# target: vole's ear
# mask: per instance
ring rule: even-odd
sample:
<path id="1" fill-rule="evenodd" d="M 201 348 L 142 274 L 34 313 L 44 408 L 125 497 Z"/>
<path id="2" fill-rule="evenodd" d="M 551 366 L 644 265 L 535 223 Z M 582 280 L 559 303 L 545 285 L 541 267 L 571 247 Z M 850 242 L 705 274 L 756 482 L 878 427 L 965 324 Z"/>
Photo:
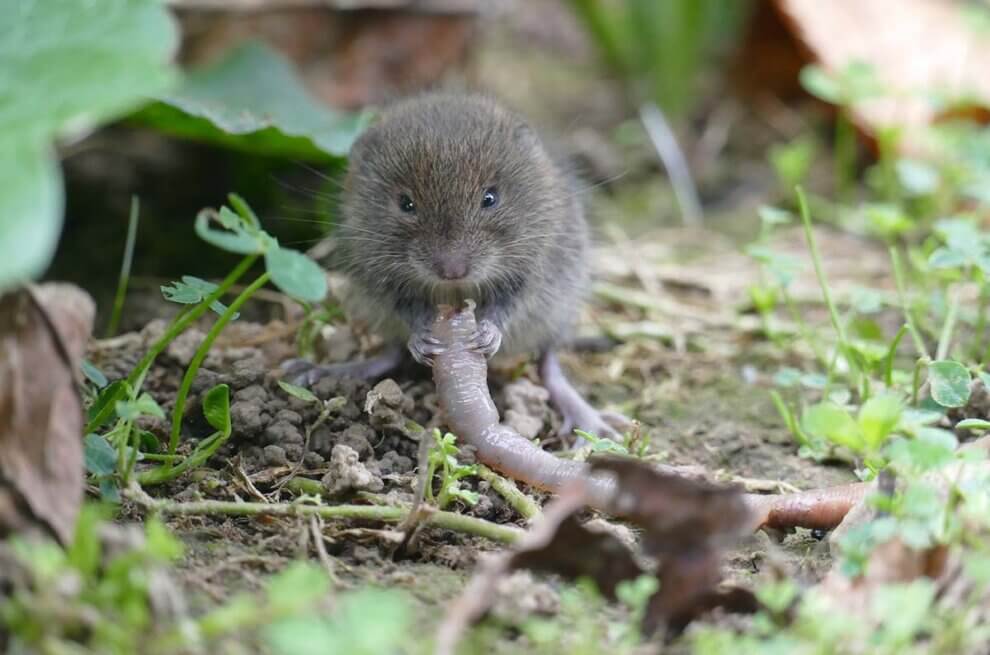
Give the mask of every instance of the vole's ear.
<path id="1" fill-rule="evenodd" d="M 370 150 L 376 149 L 381 143 L 382 138 L 379 130 L 373 125 L 365 129 L 363 133 L 358 137 L 352 145 L 350 150 L 349 157 L 351 161 L 363 159 L 365 154 Z"/>
<path id="2" fill-rule="evenodd" d="M 519 145 L 536 146 L 540 144 L 540 140 L 539 136 L 531 126 L 523 122 L 518 122 L 513 129 L 513 138 Z"/>

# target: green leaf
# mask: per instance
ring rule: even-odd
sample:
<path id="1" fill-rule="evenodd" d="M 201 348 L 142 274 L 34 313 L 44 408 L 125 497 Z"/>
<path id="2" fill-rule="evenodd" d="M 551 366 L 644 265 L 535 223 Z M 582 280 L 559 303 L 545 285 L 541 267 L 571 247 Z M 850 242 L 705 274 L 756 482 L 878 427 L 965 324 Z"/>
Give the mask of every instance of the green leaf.
<path id="1" fill-rule="evenodd" d="M 940 247 L 931 253 L 928 260 L 928 266 L 934 269 L 949 269 L 961 267 L 967 263 L 967 259 L 964 254 L 952 249 L 945 247 Z"/>
<path id="2" fill-rule="evenodd" d="M 763 225 L 768 227 L 789 224 L 793 221 L 793 215 L 788 211 L 775 207 L 763 205 L 758 208 L 758 214 Z"/>
<path id="3" fill-rule="evenodd" d="M 867 204 L 862 209 L 862 214 L 867 224 L 868 229 L 874 234 L 886 239 L 890 239 L 904 233 L 912 227 L 911 219 L 897 206 L 882 204 Z"/>
<path id="4" fill-rule="evenodd" d="M 954 428 L 960 429 L 975 430 L 990 430 L 990 421 L 974 418 L 970 418 L 959 421 Z"/>
<path id="5" fill-rule="evenodd" d="M 802 416 L 802 426 L 805 431 L 811 434 L 825 439 L 837 445 L 843 446 L 859 452 L 863 447 L 863 440 L 858 425 L 848 411 L 832 403 L 826 402 L 809 407 Z"/>
<path id="6" fill-rule="evenodd" d="M 85 377 L 97 387 L 101 389 L 107 386 L 108 380 L 101 370 L 89 361 L 84 359 L 80 365 L 81 371 Z"/>
<path id="7" fill-rule="evenodd" d="M 944 466 L 954 459 L 958 441 L 952 432 L 938 428 L 920 428 L 913 439 L 900 439 L 892 442 L 888 451 L 888 456 L 898 469 L 912 471 L 926 471 Z"/>
<path id="8" fill-rule="evenodd" d="M 268 582 L 267 599 L 272 611 L 282 614 L 294 613 L 310 606 L 326 595 L 330 588 L 329 580 L 323 570 L 307 562 L 295 562 Z"/>
<path id="9" fill-rule="evenodd" d="M 920 578 L 909 583 L 878 586 L 871 599 L 871 613 L 878 621 L 882 627 L 879 631 L 883 636 L 884 644 L 908 644 L 926 629 L 932 614 L 930 610 L 935 597 L 935 584 L 929 579 Z"/>
<path id="10" fill-rule="evenodd" d="M 0 148 L 4 153 L 3 162 L 0 166 L 0 293 L 27 279 L 39 277 L 47 267 L 54 253 L 62 226 L 63 196 L 61 173 L 49 147 L 42 141 L 34 142 L 16 138 L 9 136 L 0 136 Z M 4 96 L 2 88 L 3 82 L 0 76 L 0 97 Z M 13 97 L 19 94 L 11 92 L 7 97 Z"/>
<path id="11" fill-rule="evenodd" d="M 291 384 L 281 380 L 278 380 L 278 385 L 288 394 L 304 402 L 313 403 L 318 403 L 321 401 L 311 391 L 305 388 Z"/>
<path id="12" fill-rule="evenodd" d="M 81 508 L 77 519 L 72 543 L 68 546 L 66 554 L 73 567 L 86 578 L 90 578 L 95 575 L 100 565 L 102 547 L 100 535 L 100 524 L 110 516 L 106 507 L 93 503 L 84 503 Z"/>
<path id="13" fill-rule="evenodd" d="M 197 304 L 207 298 L 217 289 L 217 285 L 193 276 L 183 276 L 180 282 L 173 282 L 169 285 L 161 285 L 160 290 L 166 300 L 180 304 Z M 218 301 L 213 301 L 210 305 L 210 309 L 218 315 L 222 315 L 226 312 L 227 308 L 224 304 Z M 231 320 L 235 320 L 239 317 L 239 313 L 235 313 Z"/>
<path id="14" fill-rule="evenodd" d="M 174 536 L 159 519 L 153 517 L 146 521 L 145 531 L 146 535 L 146 548 L 149 554 L 161 561 L 166 562 L 175 560 L 182 556 L 184 549 L 182 542 Z"/>
<path id="15" fill-rule="evenodd" d="M 235 193 L 228 193 L 228 201 L 240 217 L 250 225 L 260 230 L 260 220 L 244 199 L 239 195 Z"/>
<path id="16" fill-rule="evenodd" d="M 203 401 L 203 409 L 206 420 L 213 428 L 225 436 L 229 436 L 231 432 L 231 421 L 229 409 L 230 403 L 229 385 L 219 384 L 210 389 L 206 394 Z"/>
<path id="17" fill-rule="evenodd" d="M 928 369 L 932 398 L 940 405 L 944 407 L 962 407 L 968 402 L 970 394 L 970 385 L 971 377 L 969 371 L 960 363 L 949 360 L 941 360 L 930 363 Z"/>
<path id="18" fill-rule="evenodd" d="M 156 417 L 161 419 L 165 418 L 164 412 L 155 400 L 145 391 L 136 401 L 120 401 L 116 403 L 116 413 L 121 419 L 131 421 L 143 416 L 149 416 Z"/>
<path id="19" fill-rule="evenodd" d="M 280 247 L 268 250 L 265 254 L 266 267 L 271 276 L 273 283 L 288 295 L 304 301 L 317 302 L 322 301 L 327 293 L 327 280 L 324 271 L 311 259 L 301 252 Z"/>
<path id="20" fill-rule="evenodd" d="M 338 653 L 350 655 L 376 655 L 399 652 L 412 627 L 412 609 L 405 595 L 394 591 L 365 588 L 340 596 L 338 609 L 330 622 L 317 617 L 291 617 L 267 626 L 263 633 L 272 651 L 278 655 L 323 655 L 327 653 Z"/>
<path id="21" fill-rule="evenodd" d="M 117 452 L 102 435 L 90 433 L 84 439 L 84 460 L 86 469 L 89 473 L 100 476 L 112 475 L 115 471 L 117 462 Z"/>
<path id="22" fill-rule="evenodd" d="M 255 235 L 248 232 L 240 218 L 224 206 L 219 212 L 211 209 L 202 210 L 197 216 L 194 227 L 198 236 L 208 243 L 226 251 L 241 254 L 250 254 L 261 253 L 264 249 L 265 243 Z M 216 229 L 211 225 L 211 221 L 215 221 L 221 224 L 225 229 Z"/>
<path id="23" fill-rule="evenodd" d="M 802 86 L 806 91 L 822 100 L 834 104 L 839 104 L 842 100 L 842 95 L 840 86 L 837 80 L 828 74 L 820 66 L 814 65 L 807 65 L 800 72 L 799 79 Z"/>
<path id="24" fill-rule="evenodd" d="M 121 501 L 120 491 L 116 481 L 110 478 L 104 478 L 99 481 L 99 487 L 101 498 L 108 503 L 119 504 Z"/>
<path id="25" fill-rule="evenodd" d="M 902 401 L 891 393 L 872 397 L 863 404 L 859 412 L 858 419 L 859 428 L 865 442 L 868 451 L 875 451 L 886 440 L 897 426 L 900 420 L 903 407 Z"/>
<path id="26" fill-rule="evenodd" d="M 332 110 L 310 96 L 288 61 L 272 49 L 260 43 L 249 43 L 235 49 L 213 66 L 192 72 L 180 88 L 158 99 L 162 101 L 142 111 L 138 118 L 165 132 L 180 136 L 218 143 L 228 147 L 285 157 L 324 159 L 346 155 L 353 141 L 370 119 L 370 113 L 345 113 Z"/>
<path id="27" fill-rule="evenodd" d="M 125 380 L 118 380 L 103 388 L 93 403 L 88 410 L 88 418 L 87 431 L 92 431 L 104 424 L 113 414 L 117 401 L 126 396 L 129 391 L 129 386 Z"/>
<path id="28" fill-rule="evenodd" d="M 82 3 L 35 0 L 20 0 L 7 6 L 0 24 L 0 126 L 0 152 L 5 153 L 0 169 L 0 290 L 43 272 L 52 258 L 61 227 L 63 203 L 62 180 L 49 142 L 61 134 L 80 131 L 124 113 L 150 95 L 162 91 L 175 76 L 167 64 L 179 41 L 174 21 L 158 0 L 108 0 Z"/>

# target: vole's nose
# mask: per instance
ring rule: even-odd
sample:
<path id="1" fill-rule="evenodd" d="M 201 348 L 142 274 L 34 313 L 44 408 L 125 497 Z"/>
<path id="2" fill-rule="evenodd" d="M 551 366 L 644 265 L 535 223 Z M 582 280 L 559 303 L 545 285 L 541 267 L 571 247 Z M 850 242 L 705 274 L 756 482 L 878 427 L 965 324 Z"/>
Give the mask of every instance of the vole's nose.
<path id="1" fill-rule="evenodd" d="M 464 278 L 468 274 L 469 268 L 469 263 L 466 255 L 455 253 L 444 253 L 436 256 L 434 261 L 435 269 L 439 277 L 445 280 L 456 280 Z"/>

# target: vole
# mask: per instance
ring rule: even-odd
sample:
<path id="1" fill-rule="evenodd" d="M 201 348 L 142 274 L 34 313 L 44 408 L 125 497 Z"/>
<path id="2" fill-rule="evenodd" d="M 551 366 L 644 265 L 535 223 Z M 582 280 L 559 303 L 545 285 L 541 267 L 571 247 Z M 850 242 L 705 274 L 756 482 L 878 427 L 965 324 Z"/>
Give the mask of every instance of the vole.
<path id="1" fill-rule="evenodd" d="M 406 350 L 419 362 L 427 364 L 440 346 L 427 336 L 439 304 L 459 306 L 468 297 L 476 302 L 479 327 L 472 345 L 487 355 L 530 353 L 538 355 L 541 378 L 564 419 L 562 432 L 570 433 L 573 428 L 615 436 L 613 427 L 573 388 L 559 366 L 554 350 L 570 337 L 589 288 L 590 249 L 589 230 L 574 181 L 524 118 L 483 95 L 430 93 L 401 101 L 384 112 L 353 144 L 342 194 L 342 221 L 337 230 L 340 266 L 349 283 L 341 301 L 350 319 L 365 322 L 392 346 L 378 357 L 358 362 L 325 366 L 296 362 L 289 367 L 299 383 L 311 384 L 324 376 L 381 377 L 400 364 Z"/>

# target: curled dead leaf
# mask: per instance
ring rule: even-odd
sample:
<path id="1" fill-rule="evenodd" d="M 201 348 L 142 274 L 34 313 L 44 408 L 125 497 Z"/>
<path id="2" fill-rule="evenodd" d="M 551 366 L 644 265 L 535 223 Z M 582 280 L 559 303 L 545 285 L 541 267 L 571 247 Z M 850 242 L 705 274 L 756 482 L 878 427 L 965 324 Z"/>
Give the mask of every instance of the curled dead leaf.
<path id="1" fill-rule="evenodd" d="M 95 307 L 89 295 L 75 286 L 51 283 L 31 288 L 23 288 L 0 295 L 0 535 L 40 529 L 55 535 L 63 544 L 71 540 L 83 493 L 82 408 L 75 377 L 92 329 Z"/>

